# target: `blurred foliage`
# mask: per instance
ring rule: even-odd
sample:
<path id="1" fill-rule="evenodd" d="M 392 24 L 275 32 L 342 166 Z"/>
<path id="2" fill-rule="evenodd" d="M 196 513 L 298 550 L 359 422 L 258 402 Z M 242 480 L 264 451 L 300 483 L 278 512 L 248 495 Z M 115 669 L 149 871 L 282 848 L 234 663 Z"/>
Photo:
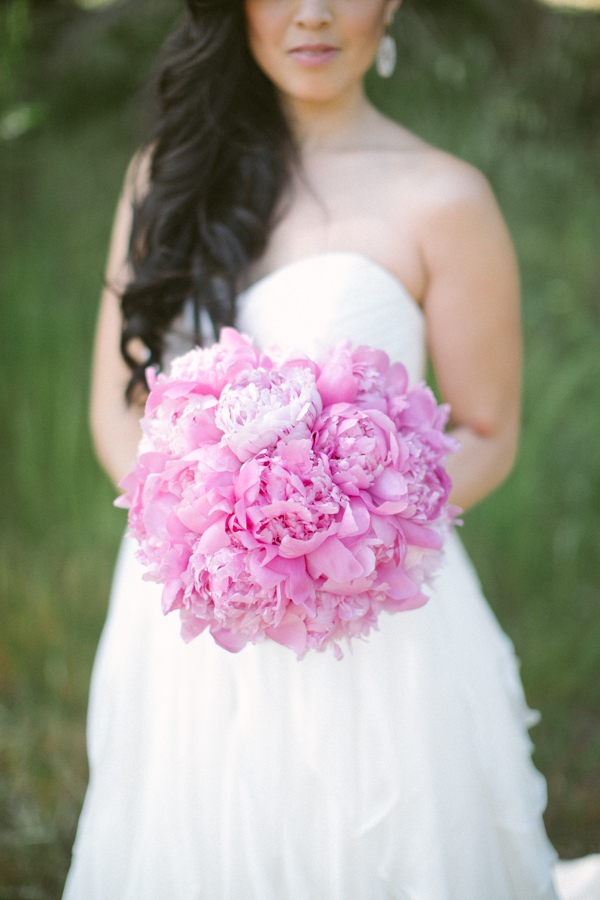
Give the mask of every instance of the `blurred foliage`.
<path id="1" fill-rule="evenodd" d="M 50 106 L 55 127 L 80 127 L 83 122 L 106 112 L 125 111 L 132 117 L 131 126 L 144 129 L 144 111 L 149 94 L 144 88 L 161 44 L 183 7 L 175 0 L 124 0 L 94 11 L 88 11 L 75 5 L 58 1 L 38 4 L 34 11 L 36 25 L 28 75 L 29 91 L 43 94 Z"/>
<path id="2" fill-rule="evenodd" d="M 440 75 L 456 85 L 461 69 L 445 57 L 457 55 L 462 64 L 470 66 L 463 57 L 465 44 L 471 46 L 471 76 L 477 76 L 482 96 L 489 90 L 490 80 L 509 80 L 515 97 L 521 103 L 512 112 L 531 123 L 534 107 L 538 128 L 546 127 L 550 137 L 559 136 L 566 129 L 597 130 L 600 125 L 600 17 L 597 13 L 568 12 L 549 9 L 534 0 L 417 0 L 405 7 L 398 18 L 399 32 L 403 35 L 406 17 L 414 22 L 415 40 L 402 42 L 404 49 L 412 56 L 432 51 L 431 42 L 437 43 L 434 64 Z"/>
<path id="3" fill-rule="evenodd" d="M 0 139 L 0 496 L 0 798 L 0 900 L 59 898 L 86 779 L 84 720 L 90 669 L 107 602 L 113 560 L 124 519 L 111 505 L 112 491 L 93 459 L 86 413 L 90 351 L 111 215 L 127 161 L 145 133 L 146 80 L 163 38 L 182 7 L 176 0 L 123 0 L 90 13 L 67 0 L 5 0 L 0 5 Z M 600 175 L 597 162 L 600 148 L 600 15 L 562 14 L 523 0 L 407 0 L 395 22 L 400 64 L 390 83 L 369 75 L 368 89 L 379 106 L 430 141 L 476 164 L 491 179 L 514 236 L 523 274 L 526 357 L 523 440 L 518 466 L 504 486 L 468 515 L 463 533 L 493 606 L 524 659 L 523 674 L 529 700 L 543 710 L 543 722 L 534 732 L 538 764 L 549 781 L 548 828 L 562 856 L 600 850 L 600 555 L 600 472 L 598 467 L 600 379 Z"/>
<path id="4" fill-rule="evenodd" d="M 19 78 L 24 58 L 26 46 L 31 30 L 28 0 L 12 0 L 0 8 L 0 105 L 5 106 L 13 97 L 19 89 Z"/>
<path id="5" fill-rule="evenodd" d="M 30 103 L 18 102 L 22 84 L 22 74 L 26 62 L 28 45 L 32 30 L 28 0 L 12 0 L 0 8 L 0 140 L 10 140 L 20 136 L 41 122 L 44 115 L 44 106 L 40 103 Z"/>

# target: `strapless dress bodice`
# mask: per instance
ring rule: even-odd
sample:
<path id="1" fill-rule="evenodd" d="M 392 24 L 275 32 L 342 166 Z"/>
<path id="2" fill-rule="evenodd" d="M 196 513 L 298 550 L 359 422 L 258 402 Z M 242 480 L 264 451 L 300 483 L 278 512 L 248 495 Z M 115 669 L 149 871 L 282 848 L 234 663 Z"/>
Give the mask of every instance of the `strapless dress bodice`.
<path id="1" fill-rule="evenodd" d="M 318 360 L 326 349 L 348 338 L 354 345 L 366 344 L 386 351 L 392 361 L 400 361 L 405 364 L 412 379 L 422 378 L 425 361 L 425 319 L 420 308 L 404 286 L 395 276 L 366 256 L 352 252 L 327 252 L 304 258 L 280 268 L 258 281 L 238 298 L 237 328 L 253 336 L 261 350 L 276 344 L 286 350 L 299 350 Z"/>
<path id="2" fill-rule="evenodd" d="M 385 351 L 393 362 L 402 361 L 413 381 L 423 377 L 425 365 L 425 318 L 421 309 L 403 284 L 391 273 L 368 257 L 356 252 L 332 251 L 312 255 L 288 264 L 257 281 L 237 298 L 236 327 L 253 338 L 256 346 L 264 350 L 276 346 L 285 351 L 298 351 L 318 360 L 328 348 L 346 339 L 356 346 L 365 344 Z M 174 323 L 166 341 L 165 366 L 173 357 L 192 347 L 193 313 L 189 306 Z M 211 339 L 209 322 L 202 322 L 206 343 Z"/>

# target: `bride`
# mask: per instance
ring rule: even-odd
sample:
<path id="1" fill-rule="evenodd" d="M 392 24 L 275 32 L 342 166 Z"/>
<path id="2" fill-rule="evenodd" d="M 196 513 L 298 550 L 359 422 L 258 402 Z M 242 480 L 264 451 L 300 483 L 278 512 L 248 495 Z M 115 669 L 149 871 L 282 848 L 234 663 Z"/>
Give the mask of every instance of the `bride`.
<path id="1" fill-rule="evenodd" d="M 130 539 L 124 538 L 92 682 L 88 727 L 90 777 L 64 900 L 528 900 L 599 897 L 597 860 L 591 858 L 558 868 L 542 824 L 546 785 L 531 763 L 527 727 L 536 719 L 525 705 L 512 646 L 495 621 L 456 535 L 446 542 L 444 566 L 423 609 L 381 618 L 380 630 L 338 662 L 330 653 L 308 655 L 301 663 L 273 641 L 229 655 L 205 633 L 187 646 L 179 638 L 177 617 L 161 615 L 159 586 L 145 582 Z M 387 30 L 401 0 L 188 0 L 188 11 L 171 42 L 160 80 L 161 111 L 153 139 L 131 165 L 117 213 L 97 333 L 91 420 L 99 458 L 116 485 L 129 470 L 137 452 L 147 364 L 167 368 L 174 357 L 197 343 L 209 343 L 223 324 L 234 324 L 265 348 L 275 344 L 313 354 L 343 339 L 378 347 L 405 364 L 413 381 L 423 377 L 426 346 L 462 450 L 448 462 L 455 503 L 466 509 L 498 486 L 513 464 L 519 425 L 520 338 L 517 270 L 510 240 L 489 187 L 479 171 L 427 144 L 371 107 L 361 79 L 375 59 L 383 75 L 394 63 Z"/>

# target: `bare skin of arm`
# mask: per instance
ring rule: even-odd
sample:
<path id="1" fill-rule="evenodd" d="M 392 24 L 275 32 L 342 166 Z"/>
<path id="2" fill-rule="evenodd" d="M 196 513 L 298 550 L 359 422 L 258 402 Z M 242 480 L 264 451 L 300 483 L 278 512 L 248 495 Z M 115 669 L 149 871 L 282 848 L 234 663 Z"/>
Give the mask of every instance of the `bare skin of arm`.
<path id="1" fill-rule="evenodd" d="M 448 471 L 453 481 L 452 502 L 466 509 L 494 490 L 510 471 L 516 455 L 520 417 L 521 344 L 518 272 L 511 241 L 490 189 L 482 175 L 460 162 L 447 189 L 440 192 L 426 219 L 422 243 L 427 280 L 423 304 L 428 324 L 429 348 L 441 394 L 450 403 L 452 432 L 461 442 L 462 450 L 448 459 Z"/>
<path id="2" fill-rule="evenodd" d="M 131 373 L 120 353 L 121 325 L 122 321 L 119 295 L 129 280 L 127 257 L 131 228 L 134 185 L 134 173 L 139 168 L 135 159 L 129 169 L 115 218 L 106 273 L 106 286 L 102 295 L 96 334 L 92 372 L 91 415 L 91 430 L 98 459 L 115 485 L 128 473 L 135 458 L 141 432 L 139 421 L 143 412 L 142 403 L 126 404 L 125 392 Z M 143 353 L 144 348 L 140 341 L 139 353 Z"/>

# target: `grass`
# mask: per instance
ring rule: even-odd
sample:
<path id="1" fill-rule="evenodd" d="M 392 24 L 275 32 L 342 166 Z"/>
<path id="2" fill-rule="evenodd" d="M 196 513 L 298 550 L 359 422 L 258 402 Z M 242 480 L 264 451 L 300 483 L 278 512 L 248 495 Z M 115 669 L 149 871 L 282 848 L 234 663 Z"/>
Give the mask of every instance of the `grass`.
<path id="1" fill-rule="evenodd" d="M 87 425 L 88 368 L 96 309 L 112 212 L 133 140 L 123 113 L 116 107 L 65 125 L 52 121 L 11 143 L 0 144 L 0 335 L 0 613 L 3 624 L 0 640 L 0 900 L 59 898 L 86 780 L 84 725 L 90 670 L 107 603 L 112 564 L 125 519 L 111 506 L 112 490 L 93 459 Z M 520 84 L 495 71 L 485 44 L 467 40 L 440 53 L 423 38 L 420 57 L 405 51 L 403 68 L 391 85 L 369 84 L 377 102 L 419 134 L 480 166 L 492 181 L 515 239 L 523 274 L 526 357 L 523 440 L 517 466 L 505 485 L 468 515 L 463 533 L 495 612 L 516 644 L 529 701 L 544 713 L 535 731 L 536 761 L 548 779 L 550 800 L 547 822 L 551 837 L 563 857 L 600 849 L 600 730 L 597 713 L 600 703 L 600 554 L 600 478 L 596 455 L 600 440 L 600 331 L 598 320 L 600 206 L 597 143 L 589 133 L 555 134 L 542 109 L 525 95 Z"/>
<path id="2" fill-rule="evenodd" d="M 113 558 L 124 523 L 123 515 L 111 507 L 112 489 L 94 462 L 87 428 L 87 402 L 90 349 L 112 209 L 129 150 L 113 123 L 93 122 L 75 134 L 42 133 L 6 150 L 2 168 L 11 170 L 11 197 L 5 197 L 2 221 L 3 265 L 1 275 L 2 376 L 0 380 L 2 497 L 0 516 L 0 613 L 3 623 L 0 660 L 0 895 L 47 897 L 59 897 L 86 782 L 84 720 L 91 663 L 106 608 Z"/>

